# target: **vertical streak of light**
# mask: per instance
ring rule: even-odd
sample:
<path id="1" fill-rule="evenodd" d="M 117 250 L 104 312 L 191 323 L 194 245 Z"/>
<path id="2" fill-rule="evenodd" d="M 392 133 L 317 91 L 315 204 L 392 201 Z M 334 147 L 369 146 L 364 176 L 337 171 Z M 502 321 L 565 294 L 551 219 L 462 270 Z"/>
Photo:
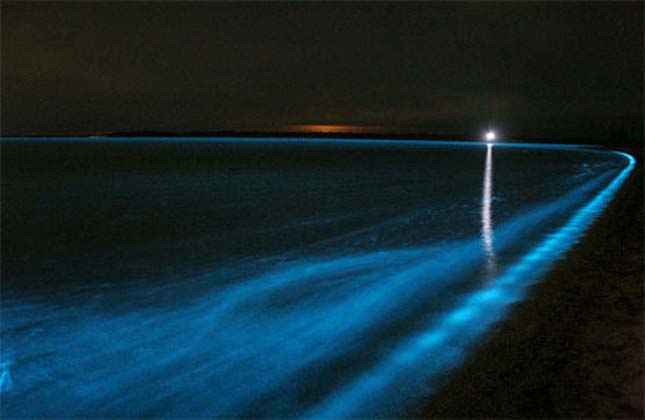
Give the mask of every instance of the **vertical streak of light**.
<path id="1" fill-rule="evenodd" d="M 488 275 L 492 275 L 496 269 L 496 258 L 493 245 L 493 227 L 491 206 L 493 185 L 493 157 L 492 144 L 487 144 L 487 148 L 485 166 L 481 208 L 481 236 L 486 257 L 486 271 Z"/>
<path id="2" fill-rule="evenodd" d="M 467 351 L 485 331 L 505 316 L 508 306 L 522 299 L 526 292 L 526 288 L 537 281 L 584 233 L 610 202 L 635 166 L 636 160 L 630 155 L 620 152 L 614 152 L 626 158 L 629 164 L 588 203 L 581 208 L 558 230 L 552 233 L 513 264 L 505 268 L 489 285 L 467 295 L 463 302 L 444 314 L 437 322 L 432 322 L 427 329 L 408 339 L 392 350 L 389 356 L 377 366 L 315 406 L 303 417 L 328 419 L 347 418 L 392 418 L 392 415 L 383 415 L 383 405 L 394 401 L 400 389 L 405 389 L 405 401 L 412 401 L 409 395 L 410 388 L 396 388 L 396 379 L 404 377 L 411 381 L 418 379 L 419 369 L 423 364 L 433 363 L 435 368 L 419 381 L 420 394 L 436 387 L 430 379 L 459 365 Z"/>

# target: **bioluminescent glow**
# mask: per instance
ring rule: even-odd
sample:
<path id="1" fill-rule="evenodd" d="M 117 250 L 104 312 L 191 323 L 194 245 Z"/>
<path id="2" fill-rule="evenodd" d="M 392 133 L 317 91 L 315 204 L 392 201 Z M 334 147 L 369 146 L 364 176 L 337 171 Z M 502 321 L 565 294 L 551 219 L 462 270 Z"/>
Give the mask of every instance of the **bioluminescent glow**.
<path id="1" fill-rule="evenodd" d="M 554 261 L 562 256 L 602 211 L 635 166 L 635 158 L 620 152 L 629 163 L 616 178 L 588 203 L 575 213 L 563 227 L 548 236 L 516 263 L 506 269 L 488 286 L 472 293 L 438 320 L 431 323 L 428 328 L 394 349 L 376 369 L 368 372 L 310 412 L 308 416 L 319 418 L 390 417 L 395 409 L 386 405 L 392 404 L 396 406 L 396 398 L 406 398 L 397 392 L 394 385 L 400 376 L 416 377 L 415 386 L 428 392 L 427 377 L 420 378 L 412 373 L 422 363 L 430 364 L 434 371 L 429 375 L 436 375 L 457 364 L 470 344 L 508 310 L 509 305 L 521 299 L 527 287 L 535 282 L 551 265 Z M 389 401 L 373 410 L 374 406 L 368 402 L 379 396 Z"/>
<path id="2" fill-rule="evenodd" d="M 539 185 L 543 189 L 554 189 L 549 199 L 497 210 L 511 189 L 527 187 L 499 174 L 505 169 L 503 159 L 512 157 L 495 147 L 495 218 L 493 225 L 493 145 L 468 149 L 476 181 L 468 180 L 469 198 L 442 213 L 439 206 L 416 209 L 367 226 L 358 224 L 352 231 L 335 232 L 309 248 L 236 259 L 160 283 L 110 283 L 70 288 L 48 294 L 37 291 L 3 294 L 0 376 L 1 417 L 112 417 L 225 418 L 294 417 L 321 418 L 412 417 L 415 407 L 409 402 L 428 397 L 440 375 L 457 366 L 474 343 L 481 339 L 542 274 L 575 243 L 611 199 L 635 166 L 631 155 L 557 149 L 549 157 L 570 153 L 576 155 L 576 181 L 565 185 Z M 409 233 L 425 224 L 442 223 L 449 214 L 461 211 L 472 228 L 467 235 L 439 236 L 443 230 L 428 229 L 437 236 L 418 240 Z M 398 247 L 368 247 L 382 232 L 405 236 L 406 243 Z M 422 177 L 419 189 L 437 181 Z M 584 166 L 581 162 L 592 157 L 597 166 Z M 356 202 L 376 198 L 360 194 Z M 344 215 L 324 216 L 333 222 Z M 450 225 L 447 230 L 456 232 L 461 227 Z M 481 160 L 486 162 L 482 179 Z"/>
<path id="3" fill-rule="evenodd" d="M 304 146 L 311 145 L 322 145 L 335 146 L 339 145 L 372 148 L 376 147 L 393 148 L 407 148 L 411 147 L 432 148 L 447 146 L 451 148 L 460 147 L 479 147 L 481 142 L 447 140 L 411 140 L 363 139 L 331 138 L 289 138 L 289 139 L 269 137 L 248 138 L 226 137 L 211 138 L 205 137 L 151 137 L 145 138 L 145 142 L 162 143 L 204 143 L 237 144 L 300 145 Z M 43 138 L 17 137 L 0 137 L 0 142 L 36 142 L 40 143 L 55 142 L 69 142 L 74 143 L 79 142 L 112 143 L 130 143 L 140 141 L 129 137 L 47 137 Z M 496 143 L 496 147 L 515 149 L 561 150 L 577 150 L 598 148 L 598 145 L 585 144 L 523 143 Z"/>
<path id="4" fill-rule="evenodd" d="M 0 392 L 10 391 L 13 386 L 13 383 L 10 372 L 10 367 L 12 363 L 11 361 L 0 361 Z"/>
<path id="5" fill-rule="evenodd" d="M 484 248 L 486 255 L 486 264 L 489 275 L 494 272 L 496 266 L 495 255 L 493 245 L 493 226 L 491 206 L 493 186 L 493 144 L 487 144 L 485 168 L 483 185 L 483 189 L 481 209 L 481 234 Z"/>

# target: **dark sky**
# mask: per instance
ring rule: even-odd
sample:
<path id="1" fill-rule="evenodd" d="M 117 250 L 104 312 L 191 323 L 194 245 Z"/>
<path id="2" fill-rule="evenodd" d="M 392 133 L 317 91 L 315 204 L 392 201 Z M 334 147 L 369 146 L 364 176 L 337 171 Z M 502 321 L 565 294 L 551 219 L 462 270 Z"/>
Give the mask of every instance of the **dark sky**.
<path id="1" fill-rule="evenodd" d="M 2 2 L 2 133 L 6 135 L 38 133 L 72 134 L 146 129 L 159 130 L 277 129 L 300 124 L 337 124 L 377 126 L 389 131 L 425 131 L 437 133 L 475 133 L 490 125 L 510 136 L 608 136 L 611 131 L 625 129 L 630 137 L 642 137 L 643 85 L 643 6 L 641 2 L 450 3 L 277 3 L 135 2 L 111 3 L 53 2 Z"/>

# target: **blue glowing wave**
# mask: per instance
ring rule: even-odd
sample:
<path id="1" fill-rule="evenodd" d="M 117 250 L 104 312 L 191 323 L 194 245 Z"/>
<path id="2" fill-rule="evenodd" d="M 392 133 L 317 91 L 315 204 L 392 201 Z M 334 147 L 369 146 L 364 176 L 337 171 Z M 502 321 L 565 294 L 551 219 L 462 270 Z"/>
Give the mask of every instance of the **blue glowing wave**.
<path id="1" fill-rule="evenodd" d="M 300 259 L 275 264 L 271 270 L 170 307 L 154 304 L 159 294 L 172 297 L 177 290 L 195 285 L 190 281 L 145 291 L 149 301 L 138 292 L 106 291 L 90 296 L 70 296 L 68 302 L 54 303 L 38 296 L 4 300 L 2 332 L 3 342 L 0 375 L 3 417 L 114 417 L 395 417 L 405 412 L 408 400 L 428 395 L 434 377 L 457 365 L 473 342 L 504 316 L 511 304 L 521 299 L 526 291 L 577 240 L 609 202 L 636 164 L 631 156 L 620 153 L 629 163 L 612 179 L 610 171 L 597 176 L 553 202 L 525 212 L 494 228 L 494 250 L 491 215 L 482 214 L 482 238 L 430 246 Z M 487 284 L 471 287 L 469 274 L 486 265 L 487 260 L 509 248 L 553 218 L 564 213 L 574 215 L 520 257 L 515 263 L 501 268 Z M 490 209 L 491 185 L 484 184 L 483 210 Z M 119 299 L 119 306 L 104 302 L 110 298 Z M 223 274 L 217 271 L 206 276 L 215 279 Z"/>
<path id="2" fill-rule="evenodd" d="M 230 138 L 224 137 L 148 137 L 142 138 L 120 137 L 105 137 L 99 138 L 77 137 L 0 137 L 0 142 L 23 142 L 27 141 L 40 142 L 65 142 L 106 143 L 157 142 L 166 143 L 214 143 L 257 144 L 296 145 L 317 145 L 340 146 L 346 145 L 371 148 L 372 147 L 420 147 L 424 148 L 441 146 L 456 147 L 480 147 L 488 143 L 471 141 L 439 140 L 405 140 L 371 139 L 323 138 L 280 138 L 266 137 L 242 138 L 234 137 Z M 588 144 L 564 144 L 542 143 L 521 143 L 496 143 L 495 148 L 502 148 L 566 150 L 578 150 L 582 148 L 591 149 L 599 146 Z"/>
<path id="3" fill-rule="evenodd" d="M 329 418 L 364 417 L 391 417 L 393 412 L 380 407 L 374 412 L 367 411 L 371 405 L 367 401 L 379 395 L 387 395 L 388 403 L 397 406 L 398 399 L 406 397 L 395 389 L 390 389 L 397 376 L 419 379 L 416 386 L 425 388 L 428 378 L 414 373 L 415 366 L 424 361 L 437 367 L 437 373 L 458 363 L 468 345 L 472 343 L 508 310 L 509 305 L 521 299 L 527 287 L 535 282 L 559 258 L 571 247 L 604 209 L 633 169 L 636 161 L 631 155 L 616 151 L 628 160 L 628 166 L 590 202 L 583 207 L 563 226 L 504 272 L 489 286 L 470 295 L 460 304 L 423 332 L 402 344 L 374 370 L 366 373 L 359 379 L 312 410 L 304 417 Z"/>

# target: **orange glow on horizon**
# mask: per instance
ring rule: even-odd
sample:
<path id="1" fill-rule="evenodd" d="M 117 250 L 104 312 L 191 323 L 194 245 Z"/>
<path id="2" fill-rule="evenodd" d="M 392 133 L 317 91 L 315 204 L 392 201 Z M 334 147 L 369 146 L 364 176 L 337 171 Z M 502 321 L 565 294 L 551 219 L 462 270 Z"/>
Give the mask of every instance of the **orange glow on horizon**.
<path id="1" fill-rule="evenodd" d="M 284 128 L 286 131 L 320 133 L 359 133 L 378 132 L 382 131 L 381 127 L 369 126 L 347 125 L 319 124 L 304 124 L 300 125 L 290 125 Z"/>

